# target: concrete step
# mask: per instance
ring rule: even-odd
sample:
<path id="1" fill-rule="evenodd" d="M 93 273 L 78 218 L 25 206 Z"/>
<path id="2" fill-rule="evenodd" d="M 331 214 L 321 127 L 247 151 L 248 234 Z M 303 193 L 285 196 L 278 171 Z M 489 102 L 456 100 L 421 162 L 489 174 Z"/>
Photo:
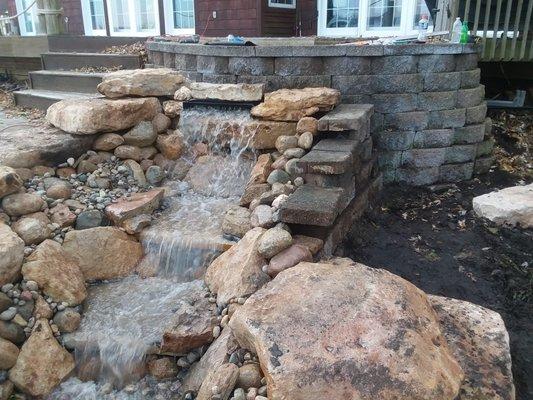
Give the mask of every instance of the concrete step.
<path id="1" fill-rule="evenodd" d="M 319 119 L 318 126 L 319 131 L 330 131 L 334 132 L 351 131 L 357 131 L 363 129 L 367 129 L 370 118 L 374 111 L 373 105 L 367 104 L 340 104 L 321 118 Z"/>
<path id="2" fill-rule="evenodd" d="M 46 111 L 50 105 L 64 99 L 72 99 L 81 98 L 85 99 L 89 98 L 102 97 L 101 95 L 84 93 L 55 91 L 47 90 L 30 89 L 14 92 L 16 105 L 29 108 L 37 108 Z"/>
<path id="3" fill-rule="evenodd" d="M 139 56 L 134 55 L 91 53 L 68 53 L 50 52 L 41 54 L 43 69 L 48 70 L 73 70 L 85 67 L 103 67 L 107 68 L 118 67 L 122 69 L 135 69 L 141 67 L 141 62 Z"/>
<path id="4" fill-rule="evenodd" d="M 32 89 L 57 91 L 64 92 L 90 93 L 94 94 L 98 93 L 96 87 L 101 81 L 104 74 L 102 73 L 86 73 L 70 71 L 57 71 L 42 70 L 38 71 L 34 71 L 29 73 Z"/>

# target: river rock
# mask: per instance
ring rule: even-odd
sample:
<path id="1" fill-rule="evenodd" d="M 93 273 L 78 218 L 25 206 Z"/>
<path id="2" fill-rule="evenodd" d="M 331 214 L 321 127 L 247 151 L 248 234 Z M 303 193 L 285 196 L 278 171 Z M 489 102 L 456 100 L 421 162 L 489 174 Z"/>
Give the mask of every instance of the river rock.
<path id="1" fill-rule="evenodd" d="M 523 228 L 533 228 L 533 183 L 528 185 L 511 187 L 497 191 L 478 196 L 473 199 L 473 207 L 474 211 L 478 216 L 486 218 L 499 225 L 509 225 L 513 226 L 518 225 Z"/>
<path id="2" fill-rule="evenodd" d="M 94 228 L 102 225 L 104 216 L 99 210 L 89 210 L 85 211 L 82 211 L 78 216 L 76 220 L 76 229 L 79 230 Z"/>
<path id="3" fill-rule="evenodd" d="M 165 115 L 171 118 L 175 118 L 180 116 L 183 109 L 183 101 L 168 100 L 163 102 L 163 111 Z M 185 89 L 189 89 L 184 87 L 181 89 Z"/>
<path id="4" fill-rule="evenodd" d="M 10 399 L 12 394 L 13 394 L 14 389 L 14 385 L 11 381 L 7 380 L 3 381 L 5 382 L 0 383 L 0 400 L 6 400 Z"/>
<path id="5" fill-rule="evenodd" d="M 20 275 L 20 272 L 24 255 L 24 242 L 18 235 L 13 232 L 9 226 L 2 223 L 0 223 L 0 286 L 10 283 L 15 282 Z"/>
<path id="6" fill-rule="evenodd" d="M 103 132 L 115 132 L 130 128 L 139 122 L 145 120 L 150 120 L 161 110 L 161 106 L 157 98 L 151 97 L 144 98 L 128 98 L 113 100 L 99 98 L 89 99 L 76 99 L 62 100 L 53 104 L 48 108 L 46 118 L 48 122 L 66 132 L 81 135 L 88 135 Z"/>
<path id="7" fill-rule="evenodd" d="M 217 295 L 217 304 L 227 304 L 229 300 L 241 297 L 245 297 L 253 293 L 267 282 L 269 278 L 261 269 L 266 262 L 257 251 L 258 243 L 261 236 L 265 231 L 263 228 L 254 228 L 246 233 L 242 239 L 228 250 L 215 259 L 208 268 L 205 274 L 204 280 L 211 291 Z"/>
<path id="8" fill-rule="evenodd" d="M 21 344 L 26 340 L 26 336 L 23 327 L 13 322 L 9 322 L 0 320 L 0 337 L 9 341 L 17 345 Z"/>
<path id="9" fill-rule="evenodd" d="M 267 273 L 272 277 L 274 277 L 282 271 L 293 267 L 299 263 L 303 261 L 312 261 L 312 254 L 308 248 L 297 244 L 295 244 L 282 251 L 274 256 L 270 261 L 267 268 Z"/>
<path id="10" fill-rule="evenodd" d="M 303 235 L 293 235 L 293 244 L 302 246 L 307 247 L 312 254 L 313 255 L 317 254 L 323 247 L 324 243 L 322 239 L 317 238 Z"/>
<path id="11" fill-rule="evenodd" d="M 110 204 L 105 210 L 107 217 L 117 225 L 126 220 L 142 214 L 146 214 L 150 215 L 154 210 L 158 208 L 163 197 L 165 189 L 159 188 L 145 192 L 135 193 L 128 197 L 121 198 L 117 203 Z"/>
<path id="12" fill-rule="evenodd" d="M 300 158 L 304 156 L 306 152 L 303 148 L 291 148 L 284 151 L 283 155 L 287 160 L 288 158 L 287 165 L 291 159 Z M 288 168 L 286 164 L 285 168 L 288 169 Z"/>
<path id="13" fill-rule="evenodd" d="M 50 209 L 50 222 L 58 224 L 62 228 L 68 227 L 73 225 L 76 221 L 76 214 L 70 211 L 69 207 L 62 203 L 61 203 Z"/>
<path id="14" fill-rule="evenodd" d="M 11 342 L 0 337 L 0 370 L 9 370 L 15 363 L 19 353 L 18 347 Z"/>
<path id="15" fill-rule="evenodd" d="M 233 84 L 197 82 L 191 82 L 188 86 L 191 91 L 191 95 L 193 99 L 204 100 L 215 100 L 239 102 L 252 102 L 261 101 L 263 97 L 264 85 L 262 84 L 249 84 L 243 83 Z"/>
<path id="16" fill-rule="evenodd" d="M 126 166 L 136 182 L 139 186 L 143 187 L 147 186 L 147 181 L 143 170 L 141 166 L 138 162 L 131 159 L 124 161 L 123 165 Z"/>
<path id="17" fill-rule="evenodd" d="M 71 308 L 67 308 L 64 310 L 56 313 L 53 319 L 54 324 L 58 327 L 61 333 L 68 333 L 73 332 L 78 329 L 81 321 L 81 316 L 78 312 Z"/>
<path id="18" fill-rule="evenodd" d="M 22 179 L 20 177 L 13 168 L 1 165 L 0 166 L 0 199 L 5 196 L 16 192 L 22 187 L 23 183 Z"/>
<path id="19" fill-rule="evenodd" d="M 274 222 L 273 217 L 273 211 L 271 207 L 267 205 L 258 205 L 253 211 L 251 215 L 251 219 L 250 220 L 253 227 L 269 228 L 273 226 Z"/>
<path id="20" fill-rule="evenodd" d="M 184 148 L 183 137 L 179 131 L 180 130 L 175 130 L 170 134 L 158 135 L 157 139 L 156 144 L 157 149 L 161 152 L 163 156 L 170 160 L 176 160 L 180 158 L 183 152 Z"/>
<path id="21" fill-rule="evenodd" d="M 457 398 L 464 375 L 442 336 L 436 316 L 425 294 L 408 282 L 388 272 L 345 261 L 333 264 L 302 263 L 281 273 L 268 285 L 251 296 L 233 315 L 229 324 L 240 345 L 257 353 L 267 383 L 269 398 L 298 400 L 317 399 L 413 400 L 417 399 L 450 400 Z"/>
<path id="22" fill-rule="evenodd" d="M 207 376 L 201 386 L 196 397 L 196 400 L 211 400 L 214 395 L 218 395 L 221 400 L 227 400 L 230 396 L 237 381 L 239 374 L 239 369 L 234 363 L 227 363 L 218 367 Z"/>
<path id="23" fill-rule="evenodd" d="M 247 208 L 235 206 L 227 210 L 224 216 L 222 224 L 222 230 L 225 234 L 242 238 L 248 231 L 252 229 L 250 221 L 251 212 Z"/>
<path id="24" fill-rule="evenodd" d="M 272 185 L 275 183 L 280 183 L 284 184 L 290 181 L 290 177 L 286 172 L 282 170 L 277 169 L 272 171 L 269 175 L 267 179 L 267 182 Z"/>
<path id="25" fill-rule="evenodd" d="M 299 136 L 298 141 L 298 146 L 303 149 L 308 150 L 312 148 L 314 138 L 312 133 L 308 132 L 304 132 Z"/>
<path id="26" fill-rule="evenodd" d="M 93 148 L 98 151 L 111 151 L 120 145 L 124 144 L 124 139 L 121 135 L 113 133 L 105 133 L 99 136 L 98 136 L 93 145 Z"/>
<path id="27" fill-rule="evenodd" d="M 159 113 L 153 118 L 152 123 L 153 128 L 156 133 L 161 133 L 166 132 L 166 130 L 170 128 L 172 120 L 166 115 L 162 113 Z"/>
<path id="28" fill-rule="evenodd" d="M 7 214 L 11 216 L 19 216 L 36 212 L 41 210 L 45 203 L 40 196 L 32 193 L 16 193 L 4 197 L 2 200 L 2 207 Z"/>
<path id="29" fill-rule="evenodd" d="M 279 136 L 276 140 L 275 144 L 276 148 L 279 152 L 283 154 L 287 149 L 294 148 L 298 147 L 298 137 L 294 136 L 282 135 L 284 136 Z"/>
<path id="30" fill-rule="evenodd" d="M 262 376 L 259 364 L 255 363 L 251 363 L 243 365 L 239 369 L 239 377 L 237 382 L 237 386 L 246 390 L 250 388 L 258 388 L 263 385 L 261 385 Z"/>
<path id="31" fill-rule="evenodd" d="M 152 185 L 156 185 L 160 183 L 165 177 L 166 176 L 165 171 L 160 167 L 155 165 L 151 165 L 153 166 L 148 167 L 145 174 L 147 182 Z"/>
<path id="32" fill-rule="evenodd" d="M 453 354 L 465 373 L 465 378 L 461 387 L 461 400 L 489 399 L 494 400 L 513 400 L 515 396 L 515 390 L 513 380 L 509 338 L 504 322 L 498 313 L 483 307 L 464 301 L 437 296 L 428 296 L 438 316 L 443 333 Z"/>
<path id="33" fill-rule="evenodd" d="M 140 150 L 140 154 L 141 158 L 143 161 L 148 160 L 152 161 L 152 164 L 149 165 L 153 165 L 153 161 L 152 160 L 158 152 L 158 150 L 154 147 L 156 146 L 148 146 L 146 147 L 142 147 Z"/>
<path id="34" fill-rule="evenodd" d="M 33 314 L 35 318 L 40 319 L 38 318 L 43 318 L 48 320 L 52 318 L 53 314 L 53 310 L 50 307 L 50 306 L 43 297 L 39 295 L 35 301 L 34 313 Z"/>
<path id="35" fill-rule="evenodd" d="M 248 183 L 248 185 L 255 184 L 259 184 L 266 183 L 271 170 L 272 162 L 272 156 L 268 153 L 259 155 L 257 161 L 252 169 Z"/>
<path id="36" fill-rule="evenodd" d="M 144 228 L 148 227 L 151 223 L 151 217 L 145 214 L 141 214 L 131 218 L 127 219 L 122 222 L 122 226 L 127 233 L 131 235 L 137 234 L 141 232 Z"/>
<path id="37" fill-rule="evenodd" d="M 97 227 L 78 231 L 69 231 L 65 236 L 63 247 L 67 254 L 77 262 L 83 274 L 85 280 L 97 280 L 110 279 L 127 276 L 132 272 L 142 257 L 142 245 L 136 241 L 118 228 L 112 227 Z"/>
<path id="38" fill-rule="evenodd" d="M 133 160 L 137 162 L 141 160 L 141 157 L 140 148 L 136 146 L 128 145 L 121 145 L 116 148 L 115 147 L 114 154 L 117 158 L 126 160 L 129 159 Z"/>
<path id="39" fill-rule="evenodd" d="M 0 293 L 0 313 L 4 311 L 10 307 L 13 306 L 13 302 L 11 300 L 5 293 L 1 292 Z"/>
<path id="40" fill-rule="evenodd" d="M 23 217 L 18 220 L 12 225 L 13 230 L 22 238 L 27 246 L 41 243 L 46 239 L 50 237 L 51 232 L 48 227 L 49 221 L 43 221 L 42 219 L 30 217 Z"/>
<path id="41" fill-rule="evenodd" d="M 340 101 L 340 93 L 338 90 L 324 87 L 317 87 L 315 88 L 293 89 L 282 89 L 269 93 L 265 94 L 264 102 L 252 108 L 251 113 L 253 116 L 276 121 L 297 121 L 304 117 L 313 115 L 320 111 L 331 111 Z"/>
<path id="42" fill-rule="evenodd" d="M 149 374 L 153 376 L 155 379 L 160 380 L 166 379 L 173 378 L 178 374 L 178 369 L 175 363 L 172 358 L 168 357 L 164 357 L 151 360 L 147 361 L 147 366 Z"/>
<path id="43" fill-rule="evenodd" d="M 9 378 L 15 385 L 21 391 L 35 397 L 46 396 L 74 370 L 75 365 L 73 356 L 60 345 L 55 338 L 51 329 L 47 321 L 43 319 L 37 321 L 29 338 L 24 344 L 21 349 L 15 365 L 9 372 Z"/>
<path id="44" fill-rule="evenodd" d="M 258 250 L 259 254 L 265 258 L 269 259 L 292 245 L 292 237 L 290 233 L 283 229 L 277 228 L 271 228 L 266 231 L 262 236 L 259 241 L 258 246 Z"/>
<path id="45" fill-rule="evenodd" d="M 118 98 L 128 96 L 150 97 L 151 96 L 157 97 L 162 96 L 173 96 L 175 91 L 185 83 L 185 78 L 175 70 L 164 68 L 150 69 L 146 69 L 124 70 L 120 70 L 108 73 L 103 77 L 102 82 L 98 84 L 97 88 L 99 92 L 109 98 Z"/>
<path id="46" fill-rule="evenodd" d="M 306 132 L 308 132 L 312 134 L 312 135 L 316 135 L 318 132 L 318 121 L 316 118 L 312 117 L 302 117 L 298 122 L 296 128 L 296 132 L 300 135 Z"/>
<path id="47" fill-rule="evenodd" d="M 81 304 L 87 295 L 82 272 L 74 260 L 69 257 L 60 244 L 52 240 L 44 240 L 26 260 L 22 268 L 23 279 L 35 281 L 44 293 L 59 302 L 65 302 L 72 306 Z"/>
<path id="48" fill-rule="evenodd" d="M 123 139 L 127 145 L 142 147 L 149 146 L 153 144 L 157 138 L 157 132 L 151 122 L 147 121 L 141 121 L 133 128 L 130 131 L 123 135 Z M 161 113 L 156 115 L 162 115 Z"/>
<path id="49" fill-rule="evenodd" d="M 268 192 L 271 188 L 270 184 L 266 183 L 260 184 L 249 184 L 247 185 L 243 194 L 241 197 L 239 205 L 246 206 L 250 204 L 253 200 L 258 198 L 264 193 Z"/>

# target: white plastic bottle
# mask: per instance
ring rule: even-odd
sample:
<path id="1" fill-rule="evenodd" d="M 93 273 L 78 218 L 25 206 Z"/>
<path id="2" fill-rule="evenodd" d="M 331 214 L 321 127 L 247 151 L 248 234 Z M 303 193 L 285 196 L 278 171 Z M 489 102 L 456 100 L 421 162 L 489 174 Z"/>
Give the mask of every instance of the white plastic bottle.
<path id="1" fill-rule="evenodd" d="M 451 40 L 450 38 L 451 43 L 459 43 L 460 41 L 462 25 L 461 18 L 457 17 L 453 25 L 451 35 Z"/>
<path id="2" fill-rule="evenodd" d="M 427 15 L 423 14 L 420 19 L 418 25 L 418 36 L 417 40 L 420 42 L 426 42 L 429 23 L 429 20 Z"/>

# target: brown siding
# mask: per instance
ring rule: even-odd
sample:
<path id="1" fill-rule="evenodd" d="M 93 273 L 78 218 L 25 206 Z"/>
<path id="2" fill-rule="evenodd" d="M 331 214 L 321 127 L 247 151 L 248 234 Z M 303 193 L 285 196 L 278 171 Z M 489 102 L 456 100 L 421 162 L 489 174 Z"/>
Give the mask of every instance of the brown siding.
<path id="1" fill-rule="evenodd" d="M 68 33 L 73 34 L 79 34 L 83 35 L 84 33 L 83 21 L 81 4 L 81 0 L 62 0 L 62 5 L 64 12 L 63 17 L 68 17 Z"/>
<path id="2" fill-rule="evenodd" d="M 239 35 L 247 37 L 259 35 L 259 26 L 257 16 L 257 0 L 195 0 L 195 13 L 196 33 L 203 36 L 214 37 L 223 37 L 229 34 Z M 217 15 L 215 19 L 212 18 L 213 11 L 216 11 Z"/>
<path id="3" fill-rule="evenodd" d="M 303 36 L 313 36 L 317 35 L 317 23 L 318 19 L 317 4 L 317 0 L 297 0 L 297 2 L 299 13 L 299 19 L 301 28 L 299 33 Z"/>
<path id="4" fill-rule="evenodd" d="M 268 0 L 261 0 L 262 32 L 262 36 L 278 37 L 279 36 L 295 36 L 297 33 L 297 10 L 293 9 L 273 7 L 268 7 Z"/>

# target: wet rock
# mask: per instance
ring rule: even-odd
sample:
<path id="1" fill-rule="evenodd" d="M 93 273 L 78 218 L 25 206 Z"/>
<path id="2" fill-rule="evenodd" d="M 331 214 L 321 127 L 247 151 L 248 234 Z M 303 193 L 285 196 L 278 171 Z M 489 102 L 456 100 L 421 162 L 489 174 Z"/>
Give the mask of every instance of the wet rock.
<path id="1" fill-rule="evenodd" d="M 126 144 L 131 146 L 142 147 L 149 146 L 153 144 L 157 138 L 157 132 L 151 122 L 147 121 L 141 121 L 133 128 L 130 131 L 123 135 L 123 138 Z"/>
<path id="2" fill-rule="evenodd" d="M 13 168 L 1 165 L 0 166 L 0 199 L 5 196 L 16 192 L 22 187 L 23 181 Z"/>
<path id="3" fill-rule="evenodd" d="M 171 119 L 163 113 L 160 113 L 156 115 L 152 121 L 152 125 L 155 132 L 157 133 L 161 133 L 166 132 L 166 130 L 170 128 L 171 124 Z"/>
<path id="4" fill-rule="evenodd" d="M 312 133 L 310 132 L 304 132 L 299 136 L 298 141 L 298 146 L 303 149 L 308 150 L 312 148 L 314 138 Z"/>
<path id="5" fill-rule="evenodd" d="M 325 242 L 321 239 L 303 235 L 293 235 L 293 244 L 302 246 L 307 247 L 312 254 L 313 255 L 317 254 L 323 247 L 324 243 Z"/>
<path id="6" fill-rule="evenodd" d="M 159 358 L 148 361 L 147 365 L 149 374 L 153 376 L 155 379 L 160 380 L 167 379 L 175 377 L 178 373 L 178 369 L 175 363 L 172 358 L 168 357 L 162 357 L 164 358 Z"/>
<path id="7" fill-rule="evenodd" d="M 253 116 L 276 121 L 297 121 L 304 117 L 312 115 L 320 111 L 331 111 L 340 101 L 340 91 L 324 87 L 318 87 L 316 88 L 294 89 L 281 89 L 265 95 L 264 102 L 252 108 L 251 113 Z"/>
<path id="8" fill-rule="evenodd" d="M 50 209 L 50 222 L 58 224 L 62 228 L 68 227 L 73 225 L 76 221 L 76 215 L 70 210 L 68 206 L 61 203 Z"/>
<path id="9" fill-rule="evenodd" d="M 155 166 L 150 166 L 146 171 L 145 177 L 149 184 L 153 185 L 157 185 L 159 183 L 164 179 L 166 175 L 164 171 L 161 167 L 157 166 L 153 165 Z"/>
<path id="10" fill-rule="evenodd" d="M 258 246 L 258 250 L 259 254 L 265 258 L 269 259 L 292 245 L 292 237 L 290 233 L 285 230 L 278 228 L 271 228 L 266 231 L 262 236 L 259 241 Z"/>
<path id="11" fill-rule="evenodd" d="M 12 231 L 10 227 L 0 222 L 0 286 L 13 282 L 20 276 L 20 271 L 24 255 L 24 241 L 16 234 Z"/>
<path id="12" fill-rule="evenodd" d="M 0 314 L 0 320 L 5 321 L 9 321 L 13 319 L 17 313 L 17 311 L 16 307 L 9 307 L 9 308 L 1 313 Z"/>
<path id="13" fill-rule="evenodd" d="M 32 254 L 27 259 L 22 268 L 24 279 L 35 281 L 45 294 L 51 297 L 56 301 L 65 302 L 72 306 L 81 304 L 87 295 L 82 272 L 76 262 L 72 260 L 59 244 L 52 240 L 46 240 L 38 246 Z"/>
<path id="14" fill-rule="evenodd" d="M 111 227 L 99 227 L 76 231 L 69 231 L 65 236 L 63 247 L 67 254 L 77 262 L 83 274 L 85 280 L 94 280 L 109 279 L 126 276 L 132 272 L 142 256 L 142 246 L 131 237 L 124 232 L 117 228 Z"/>
<path id="15" fill-rule="evenodd" d="M 302 263 L 281 273 L 268 285 L 251 296 L 234 314 L 230 321 L 230 326 L 239 343 L 256 353 L 267 382 L 269 397 L 295 400 L 312 399 L 352 399 L 409 400 L 417 399 L 450 400 L 456 398 L 463 378 L 462 370 L 453 357 L 440 330 L 436 316 L 425 294 L 406 281 L 388 272 L 345 261 L 334 264 Z"/>
<path id="16" fill-rule="evenodd" d="M 283 154 L 285 151 L 291 148 L 295 148 L 298 147 L 298 137 L 294 136 L 290 136 L 285 135 L 281 136 L 280 136 L 276 139 L 275 146 L 278 151 Z"/>
<path id="17" fill-rule="evenodd" d="M 183 101 L 181 100 L 179 101 L 169 100 L 163 102 L 163 110 L 165 115 L 171 118 L 175 118 L 180 116 L 183 109 Z M 189 89 L 184 87 L 181 89 L 185 89 Z"/>
<path id="18" fill-rule="evenodd" d="M 258 159 L 252 170 L 250 174 L 250 178 L 247 185 L 266 183 L 271 170 L 272 161 L 272 157 L 268 154 L 263 154 L 259 155 Z"/>
<path id="19" fill-rule="evenodd" d="M 93 145 L 93 149 L 100 151 L 111 151 L 120 145 L 124 144 L 124 139 L 121 135 L 113 133 L 105 133 L 98 136 Z"/>
<path id="20" fill-rule="evenodd" d="M 248 84 L 244 83 L 232 84 L 224 84 L 200 82 L 191 82 L 188 86 L 191 91 L 191 97 L 194 99 L 206 100 L 204 99 L 239 102 L 250 102 L 261 101 L 263 97 L 264 85 L 262 84 Z"/>
<path id="21" fill-rule="evenodd" d="M 271 172 L 268 177 L 267 181 L 269 184 L 280 183 L 284 184 L 290 181 L 290 177 L 286 172 L 282 170 L 276 169 Z"/>
<path id="22" fill-rule="evenodd" d="M 50 237 L 51 232 L 48 226 L 49 221 L 45 222 L 40 219 L 36 218 L 28 217 L 22 217 L 14 223 L 12 227 L 15 232 L 23 239 L 26 245 L 38 244 Z"/>
<path id="23" fill-rule="evenodd" d="M 122 222 L 122 226 L 128 234 L 132 235 L 140 233 L 144 228 L 148 227 L 151 223 L 151 217 L 145 214 L 141 214 L 132 218 L 127 219 Z"/>
<path id="24" fill-rule="evenodd" d="M 204 280 L 211 291 L 217 295 L 217 304 L 227 304 L 230 299 L 245 297 L 253 293 L 267 282 L 270 278 L 260 269 L 266 262 L 257 252 L 258 243 L 261 236 L 265 230 L 261 228 L 254 228 L 246 233 L 240 241 L 214 260 L 208 268 L 205 274 Z"/>
<path id="25" fill-rule="evenodd" d="M 280 272 L 293 267 L 299 263 L 303 261 L 312 261 L 312 255 L 308 248 L 300 245 L 295 244 L 282 251 L 273 257 L 270 261 L 267 268 L 267 272 L 271 277 L 275 277 Z"/>
<path id="26" fill-rule="evenodd" d="M 53 319 L 54 324 L 58 327 L 61 333 L 68 333 L 73 332 L 78 329 L 81 321 L 81 316 L 78 312 L 71 308 L 67 308 L 64 310 L 56 313 Z"/>
<path id="27" fill-rule="evenodd" d="M 225 157 L 212 155 L 200 156 L 189 170 L 184 180 L 188 183 L 195 192 L 205 195 L 222 195 L 224 191 L 224 187 L 213 187 L 213 183 L 219 178 L 219 173 L 221 166 L 225 165 L 229 162 Z"/>
<path id="28" fill-rule="evenodd" d="M 441 329 L 452 352 L 465 374 L 465 378 L 461 387 L 461 400 L 493 399 L 498 400 L 510 400 L 515 398 L 515 390 L 513 382 L 512 367 L 508 334 L 501 316 L 497 313 L 486 308 L 464 301 L 437 296 L 428 296 L 436 312 L 441 325 Z"/>
<path id="29" fill-rule="evenodd" d="M 239 373 L 239 368 L 234 364 L 228 363 L 220 366 L 206 377 L 200 388 L 196 397 L 196 400 L 211 400 L 214 395 L 218 395 L 220 399 L 225 400 L 229 398 L 237 381 Z"/>
<path id="30" fill-rule="evenodd" d="M 146 214 L 150 215 L 154 210 L 158 208 L 163 197 L 164 193 L 164 189 L 158 188 L 145 192 L 135 193 L 128 197 L 123 198 L 116 203 L 110 204 L 105 210 L 107 217 L 117 225 L 126 220 L 142 214 Z"/>
<path id="31" fill-rule="evenodd" d="M 183 152 L 184 148 L 183 137 L 179 131 L 175 130 L 172 134 L 158 135 L 157 139 L 156 144 L 157 149 L 163 154 L 163 156 L 170 160 L 176 160 L 180 158 Z"/>
<path id="32" fill-rule="evenodd" d="M 246 364 L 239 368 L 239 377 L 237 382 L 237 386 L 246 390 L 253 387 L 257 388 L 261 386 L 262 374 L 258 363 L 250 363 Z"/>
<path id="33" fill-rule="evenodd" d="M 16 193 L 4 197 L 2 200 L 2 207 L 6 213 L 10 216 L 19 216 L 36 212 L 41 210 L 45 203 L 40 196 L 32 193 Z"/>
<path id="34" fill-rule="evenodd" d="M 251 184 L 247 185 L 243 194 L 240 200 L 240 206 L 246 206 L 252 202 L 252 200 L 259 198 L 263 194 L 269 191 L 271 187 L 269 183 L 263 183 L 259 184 Z"/>
<path id="35" fill-rule="evenodd" d="M 0 337 L 9 341 L 17 345 L 21 344 L 26 340 L 26 336 L 24 332 L 23 327 L 12 322 L 8 322 L 0 320 Z"/>
<path id="36" fill-rule="evenodd" d="M 523 228 L 529 228 L 533 227 L 533 183 L 528 185 L 511 187 L 479 196 L 473 198 L 473 209 L 478 216 L 486 218 L 499 225 L 509 225 L 513 226 L 518 225 Z"/>
<path id="37" fill-rule="evenodd" d="M 122 159 L 129 159 L 133 160 L 137 162 L 141 160 L 140 148 L 136 146 L 128 145 L 120 145 L 122 146 L 118 146 L 114 151 L 114 154 L 117 158 Z"/>
<path id="38" fill-rule="evenodd" d="M 273 215 L 273 211 L 271 207 L 267 205 L 259 205 L 253 210 L 250 221 L 253 227 L 269 228 L 274 225 Z"/>
<path id="39" fill-rule="evenodd" d="M 318 131 L 318 121 L 316 118 L 312 117 L 302 117 L 298 122 L 296 128 L 296 132 L 300 135 L 306 132 L 308 132 L 312 134 L 312 135 L 316 135 Z"/>
<path id="40" fill-rule="evenodd" d="M 98 91 L 109 98 L 118 98 L 128 96 L 132 96 L 147 97 L 152 96 L 156 97 L 163 96 L 173 96 L 176 90 L 180 88 L 185 82 L 185 78 L 176 71 L 171 69 L 162 68 L 148 69 L 122 70 L 108 73 L 103 77 L 102 81 L 97 87 Z"/>
<path id="41" fill-rule="evenodd" d="M 48 394 L 63 380 L 72 372 L 75 366 L 73 356 L 69 353 L 57 342 L 49 325 L 46 320 L 39 320 L 36 323 L 31 335 L 21 348 L 20 353 L 15 365 L 9 372 L 9 378 L 15 385 L 20 390 L 32 396 L 44 396 Z"/>
<path id="42" fill-rule="evenodd" d="M 250 221 L 251 212 L 247 208 L 243 207 L 239 207 L 235 206 L 227 210 L 224 216 L 222 224 L 222 230 L 225 234 L 242 238 L 252 227 Z"/>
<path id="43" fill-rule="evenodd" d="M 78 216 L 76 220 L 76 229 L 79 230 L 94 228 L 102 225 L 104 216 L 99 210 L 89 210 L 85 211 L 82 211 Z"/>
<path id="44" fill-rule="evenodd" d="M 48 108 L 46 118 L 48 122 L 66 132 L 79 135 L 92 134 L 103 132 L 115 132 L 130 128 L 139 122 L 145 120 L 150 120 L 161 110 L 161 106 L 157 98 L 151 97 L 143 98 L 127 98 L 116 100 L 111 100 L 99 98 L 91 99 L 80 99 L 62 100 L 54 104 Z"/>

